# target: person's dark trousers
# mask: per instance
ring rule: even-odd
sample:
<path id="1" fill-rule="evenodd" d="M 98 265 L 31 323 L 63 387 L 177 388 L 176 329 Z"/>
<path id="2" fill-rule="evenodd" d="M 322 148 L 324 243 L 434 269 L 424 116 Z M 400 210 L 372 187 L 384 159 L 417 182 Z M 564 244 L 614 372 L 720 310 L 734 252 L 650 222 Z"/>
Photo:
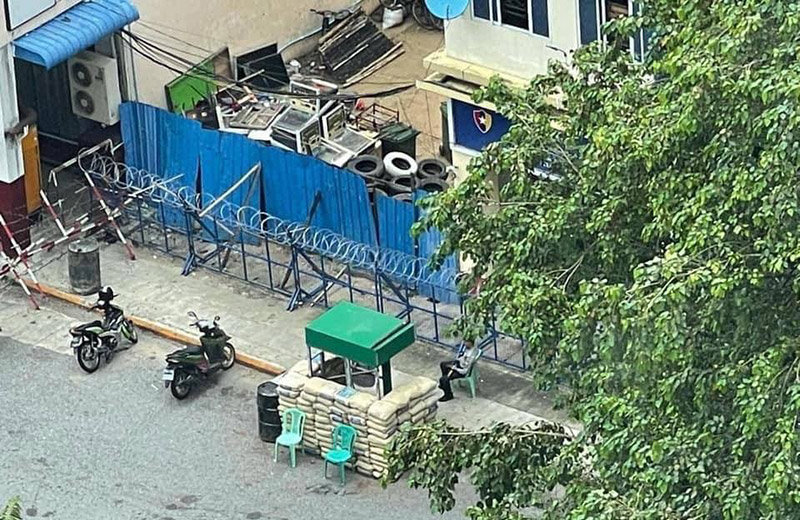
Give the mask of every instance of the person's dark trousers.
<path id="1" fill-rule="evenodd" d="M 464 375 L 454 370 L 450 370 L 457 364 L 456 361 L 448 361 L 440 363 L 440 367 L 442 375 L 439 380 L 439 388 L 444 392 L 444 396 L 439 401 L 448 401 L 453 399 L 453 395 L 451 385 L 451 380 L 464 378 Z"/>

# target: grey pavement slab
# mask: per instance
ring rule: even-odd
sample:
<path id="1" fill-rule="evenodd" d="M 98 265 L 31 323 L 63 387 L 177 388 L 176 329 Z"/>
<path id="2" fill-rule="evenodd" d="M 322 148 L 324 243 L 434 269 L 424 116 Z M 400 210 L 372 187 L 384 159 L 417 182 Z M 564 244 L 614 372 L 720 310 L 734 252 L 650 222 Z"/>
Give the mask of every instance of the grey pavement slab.
<path id="1" fill-rule="evenodd" d="M 222 327 L 233 337 L 237 349 L 289 368 L 307 356 L 304 340 L 304 326 L 325 311 L 323 306 L 302 307 L 292 312 L 286 311 L 287 299 L 256 286 L 206 269 L 198 269 L 188 276 L 181 276 L 182 261 L 147 248 L 137 248 L 137 260 L 130 261 L 120 243 L 101 246 L 101 267 L 103 284 L 110 285 L 121 295 L 117 301 L 129 313 L 160 322 L 193 334 L 186 313 L 192 309 L 202 316 L 220 315 Z M 478 399 L 471 403 L 464 391 L 456 390 L 457 399 L 441 407 L 441 416 L 466 426 L 501 420 L 518 423 L 542 419 L 572 423 L 564 412 L 554 409 L 549 395 L 535 390 L 527 374 L 482 360 Z M 439 362 L 453 358 L 453 352 L 421 341 L 396 357 L 393 367 L 400 379 L 405 375 L 421 375 L 436 379 L 439 375 Z M 36 271 L 42 282 L 66 290 L 70 290 L 66 257 L 48 263 Z"/>
<path id="2" fill-rule="evenodd" d="M 321 461 L 315 457 L 298 455 L 298 468 L 288 468 L 285 452 L 277 464 L 272 461 L 272 445 L 261 442 L 257 435 L 255 387 L 266 379 L 265 375 L 237 366 L 184 402 L 175 401 L 159 382 L 164 355 L 176 345 L 144 333 L 138 345 L 120 354 L 93 375 L 83 373 L 55 333 L 38 346 L 13 339 L 7 334 L 35 315 L 38 320 L 29 326 L 41 332 L 90 317 L 84 312 L 50 303 L 39 312 L 26 309 L 24 300 L 3 295 L 0 310 L 0 355 L 4 361 L 0 365 L 0 498 L 21 494 L 27 518 L 99 520 L 115 519 L 156 520 L 281 520 L 310 518 L 367 520 L 463 518 L 463 508 L 442 517 L 430 513 L 425 493 L 411 490 L 402 482 L 383 491 L 376 481 L 349 472 L 347 485 L 342 489 L 335 478 L 324 479 Z M 474 497 L 465 485 L 458 493 L 462 508 Z"/>

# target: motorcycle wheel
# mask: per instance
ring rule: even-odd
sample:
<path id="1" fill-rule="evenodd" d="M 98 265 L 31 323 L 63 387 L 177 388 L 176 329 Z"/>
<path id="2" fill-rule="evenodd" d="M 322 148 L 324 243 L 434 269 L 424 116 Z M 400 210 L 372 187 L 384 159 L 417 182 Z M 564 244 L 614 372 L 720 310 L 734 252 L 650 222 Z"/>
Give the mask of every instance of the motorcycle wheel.
<path id="1" fill-rule="evenodd" d="M 136 328 L 132 322 L 128 318 L 123 322 L 122 333 L 130 343 L 135 344 L 138 342 L 138 332 Z"/>
<path id="2" fill-rule="evenodd" d="M 430 30 L 435 30 L 436 28 L 433 15 L 430 12 L 425 4 L 424 0 L 415 0 L 412 6 L 412 16 L 419 25 L 425 29 Z"/>
<path id="3" fill-rule="evenodd" d="M 77 363 L 86 373 L 93 373 L 100 367 L 100 356 L 97 352 L 91 345 L 84 343 L 76 350 Z"/>
<path id="4" fill-rule="evenodd" d="M 235 348 L 229 343 L 226 343 L 223 349 L 223 357 L 222 366 L 223 370 L 228 370 L 234 366 L 236 358 Z"/>
<path id="5" fill-rule="evenodd" d="M 172 382 L 170 386 L 171 392 L 174 398 L 178 400 L 182 400 L 188 397 L 191 392 L 191 384 L 185 381 L 188 377 L 186 373 L 182 371 L 176 371 Z"/>

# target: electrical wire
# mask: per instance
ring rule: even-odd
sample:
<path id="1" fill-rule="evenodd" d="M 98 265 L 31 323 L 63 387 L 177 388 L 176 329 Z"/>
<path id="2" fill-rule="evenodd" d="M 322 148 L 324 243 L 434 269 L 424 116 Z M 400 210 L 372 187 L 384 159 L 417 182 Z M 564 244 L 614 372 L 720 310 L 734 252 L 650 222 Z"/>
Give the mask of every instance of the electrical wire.
<path id="1" fill-rule="evenodd" d="M 154 63 L 181 75 L 188 73 L 227 85 L 235 85 L 241 87 L 247 87 L 256 92 L 281 97 L 314 100 L 336 100 L 343 101 L 363 99 L 389 97 L 413 88 L 414 84 L 407 84 L 386 90 L 361 94 L 308 94 L 270 89 L 265 89 L 261 86 L 248 81 L 240 81 L 201 69 L 187 60 L 164 49 L 146 39 L 132 33 L 126 29 L 122 29 L 121 33 L 127 36 L 131 41 L 123 39 L 133 50 Z M 164 62 L 169 61 L 190 67 L 189 72 Z M 157 56 L 156 52 L 162 55 L 162 59 Z"/>
<path id="2" fill-rule="evenodd" d="M 163 41 L 159 41 L 155 39 L 151 40 L 166 49 L 183 54 L 184 55 L 193 57 L 201 59 L 206 59 L 210 57 L 214 53 L 210 51 L 205 51 L 201 54 L 200 52 L 194 50 L 190 50 L 172 45 Z"/>
<path id="3" fill-rule="evenodd" d="M 205 52 L 211 54 L 213 51 L 170 34 L 149 23 L 139 20 L 136 25 L 164 36 L 177 42 L 193 48 L 197 50 Z"/>
<path id="4" fill-rule="evenodd" d="M 157 44 L 167 49 L 178 52 L 182 54 L 192 56 L 203 59 L 209 59 L 216 52 L 204 48 L 182 39 L 178 38 L 145 23 L 139 22 L 137 26 L 151 31 L 189 47 L 202 51 L 205 54 L 200 54 L 159 41 L 150 36 L 152 43 Z M 283 85 L 288 85 L 288 82 L 282 77 L 266 76 L 269 71 L 285 74 L 285 67 L 275 65 L 261 70 L 258 75 L 267 77 L 271 82 Z M 280 55 L 280 51 L 261 58 L 265 59 Z M 144 39 L 143 35 L 137 34 L 140 38 Z"/>
<path id="5" fill-rule="evenodd" d="M 213 75 L 207 70 L 201 68 L 196 64 L 186 59 L 167 51 L 155 44 L 137 35 L 133 35 L 132 41 L 140 48 L 131 47 L 154 63 L 168 68 L 177 74 L 182 75 L 188 73 L 218 82 L 222 81 L 223 76 Z M 275 83 L 286 85 L 286 81 L 282 78 L 278 78 L 267 75 L 263 71 L 258 74 L 271 79 Z M 171 62 L 173 66 L 168 66 L 167 62 Z M 186 66 L 190 69 L 184 72 Z"/>

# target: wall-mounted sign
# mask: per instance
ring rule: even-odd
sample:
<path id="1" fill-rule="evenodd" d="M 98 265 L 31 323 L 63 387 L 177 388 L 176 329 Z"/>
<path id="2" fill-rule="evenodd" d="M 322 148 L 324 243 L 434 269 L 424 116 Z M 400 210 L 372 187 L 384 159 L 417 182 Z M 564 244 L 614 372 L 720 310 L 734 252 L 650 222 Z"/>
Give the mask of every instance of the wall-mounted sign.
<path id="1" fill-rule="evenodd" d="M 453 99 L 452 104 L 452 111 L 454 135 L 454 143 L 479 152 L 489 144 L 498 141 L 508 130 L 511 124 L 509 120 L 498 113 L 470 104 Z"/>
<path id="2" fill-rule="evenodd" d="M 6 23 L 6 28 L 10 31 L 15 29 L 27 22 L 56 4 L 56 0 L 3 0 L 5 5 Z"/>

